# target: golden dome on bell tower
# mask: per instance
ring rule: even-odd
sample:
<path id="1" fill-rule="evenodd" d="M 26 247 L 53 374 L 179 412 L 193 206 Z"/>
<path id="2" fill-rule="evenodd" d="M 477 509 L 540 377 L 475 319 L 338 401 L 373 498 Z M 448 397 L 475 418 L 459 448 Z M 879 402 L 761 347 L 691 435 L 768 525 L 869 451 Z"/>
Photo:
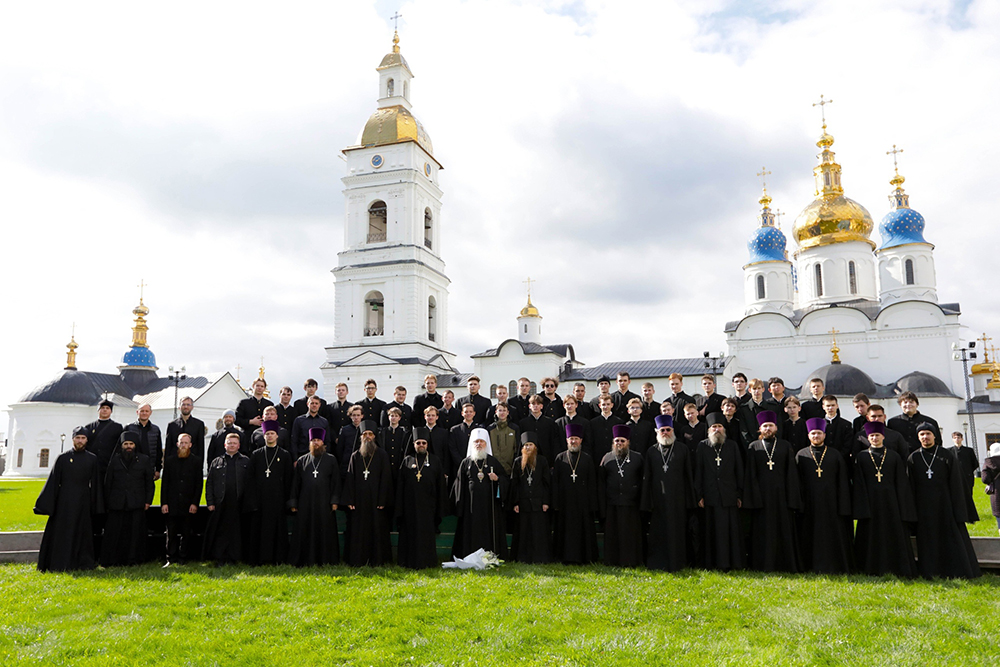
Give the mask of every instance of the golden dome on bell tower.
<path id="1" fill-rule="evenodd" d="M 816 184 L 815 200 L 803 209 L 794 222 L 792 234 L 798 245 L 798 250 L 851 241 L 862 241 L 875 248 L 870 236 L 874 228 L 874 222 L 869 212 L 860 204 L 846 197 L 841 182 L 841 167 L 836 161 L 832 147 L 835 138 L 828 134 L 824 116 L 821 135 L 816 145 L 821 149 L 820 162 L 813 170 Z M 821 99 L 820 105 L 831 103 Z"/>

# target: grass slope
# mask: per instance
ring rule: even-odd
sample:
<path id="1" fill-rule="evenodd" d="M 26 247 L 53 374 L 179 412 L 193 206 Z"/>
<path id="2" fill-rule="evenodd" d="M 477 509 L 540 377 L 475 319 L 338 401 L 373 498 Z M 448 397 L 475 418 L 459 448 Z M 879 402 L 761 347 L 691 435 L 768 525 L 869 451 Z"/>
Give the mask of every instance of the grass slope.
<path id="1" fill-rule="evenodd" d="M 366 664 L 639 664 L 860 664 L 865 665 L 984 664 L 995 651 L 994 633 L 1000 609 L 995 575 L 973 582 L 909 582 L 861 577 L 778 576 L 743 573 L 726 575 L 695 571 L 675 575 L 604 568 L 506 565 L 494 572 L 404 571 L 394 567 L 370 570 L 265 568 L 249 571 L 192 566 L 164 571 L 154 565 L 73 575 L 38 573 L 26 565 L 0 566 L 0 661 L 4 664 Z"/>

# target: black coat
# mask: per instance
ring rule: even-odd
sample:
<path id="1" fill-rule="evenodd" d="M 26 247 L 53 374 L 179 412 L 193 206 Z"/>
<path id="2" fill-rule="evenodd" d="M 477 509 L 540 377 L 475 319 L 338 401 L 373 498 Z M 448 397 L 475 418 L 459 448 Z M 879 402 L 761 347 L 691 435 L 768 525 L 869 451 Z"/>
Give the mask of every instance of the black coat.
<path id="1" fill-rule="evenodd" d="M 151 504 L 154 496 L 153 467 L 152 459 L 144 454 L 136 452 L 134 461 L 128 467 L 119 453 L 112 458 L 105 477 L 105 503 L 108 511 L 123 511 L 145 509 L 145 505 Z"/>
<path id="2" fill-rule="evenodd" d="M 169 514 L 174 516 L 188 513 L 191 505 L 200 506 L 203 484 L 202 466 L 200 461 L 192 454 L 184 459 L 174 456 L 168 457 L 165 461 L 161 481 L 161 505 L 168 505 Z"/>
<path id="3" fill-rule="evenodd" d="M 144 426 L 138 421 L 125 425 L 124 431 L 134 432 L 140 436 L 140 442 L 137 450 L 147 456 L 152 460 L 155 470 L 158 472 L 162 470 L 163 458 L 163 443 L 160 428 L 150 421 Z"/>
<path id="4" fill-rule="evenodd" d="M 164 459 L 177 454 L 177 439 L 180 434 L 188 434 L 192 442 L 191 452 L 203 466 L 205 461 L 205 439 L 208 433 L 205 423 L 191 415 L 186 421 L 181 416 L 168 424 L 165 440 Z"/>
<path id="5" fill-rule="evenodd" d="M 242 451 L 247 447 L 243 440 L 243 433 L 239 427 L 234 424 L 228 426 L 224 426 L 212 434 L 207 451 L 207 459 L 209 464 L 217 458 L 225 454 L 225 439 L 229 433 L 235 433 L 240 435 L 241 444 L 240 451 L 246 455 L 249 453 Z"/>
<path id="6" fill-rule="evenodd" d="M 245 439 L 248 439 L 250 433 L 258 427 L 250 423 L 251 419 L 258 418 L 263 419 L 263 412 L 264 408 L 275 405 L 271 400 L 263 397 L 259 400 L 252 396 L 240 401 L 236 408 L 236 423 L 243 431 Z"/>
<path id="7" fill-rule="evenodd" d="M 488 411 L 492 404 L 490 400 L 480 394 L 463 396 L 455 401 L 455 406 L 461 411 L 463 405 L 470 402 L 475 408 L 475 415 L 474 420 L 476 423 L 483 424 L 487 423 L 486 419 Z"/>
<path id="8" fill-rule="evenodd" d="M 401 404 L 394 402 L 388 402 L 380 417 L 379 424 L 380 427 L 388 427 L 390 423 L 388 417 L 388 410 L 394 407 L 398 408 L 402 413 L 399 425 L 407 430 L 412 429 L 413 408 L 406 404 Z"/>
<path id="9" fill-rule="evenodd" d="M 97 420 L 85 426 L 88 432 L 88 439 L 86 449 L 96 454 L 102 474 L 107 468 L 113 455 L 117 451 L 120 437 L 123 431 L 122 425 L 110 419 L 108 420 Z"/>
<path id="10" fill-rule="evenodd" d="M 426 425 L 424 410 L 428 407 L 434 406 L 439 412 L 443 405 L 443 397 L 436 392 L 432 394 L 425 392 L 415 397 L 412 411 L 413 415 L 411 421 L 412 427 L 422 427 Z"/>
<path id="11" fill-rule="evenodd" d="M 205 489 L 206 505 L 211 506 L 218 506 L 225 500 L 226 490 L 226 456 L 225 454 L 214 459 L 209 466 Z M 249 509 L 246 491 L 250 481 L 250 458 L 238 452 L 235 456 L 235 469 L 237 474 L 236 485 L 238 500 L 241 510 Z"/>

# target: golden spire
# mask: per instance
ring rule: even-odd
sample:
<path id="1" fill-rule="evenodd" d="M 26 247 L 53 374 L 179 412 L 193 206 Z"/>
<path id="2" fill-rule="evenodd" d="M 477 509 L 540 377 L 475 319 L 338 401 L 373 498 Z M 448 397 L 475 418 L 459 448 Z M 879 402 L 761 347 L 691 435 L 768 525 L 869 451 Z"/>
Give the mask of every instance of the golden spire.
<path id="1" fill-rule="evenodd" d="M 520 312 L 519 317 L 541 317 L 537 307 L 534 306 L 531 301 L 531 283 L 536 282 L 529 277 L 525 281 L 521 281 L 527 284 L 527 304 Z"/>
<path id="2" fill-rule="evenodd" d="M 1000 389 L 1000 363 L 997 362 L 996 349 L 995 347 L 991 346 L 989 351 L 992 351 L 994 356 L 994 360 L 991 365 L 992 375 L 991 379 L 987 384 L 987 389 Z M 985 349 L 984 352 L 984 357 L 985 356 Z"/>
<path id="3" fill-rule="evenodd" d="M 982 343 L 983 357 L 982 361 L 973 365 L 970 370 L 970 375 L 982 375 L 992 373 L 994 365 L 997 363 L 995 348 L 989 344 L 993 339 L 985 333 L 980 337 L 974 340 Z M 994 352 L 993 361 L 990 360 L 990 351 Z"/>
<path id="4" fill-rule="evenodd" d="M 143 304 L 143 296 L 145 284 L 142 279 L 138 286 L 140 289 L 140 300 L 139 305 L 134 308 L 132 312 L 136 315 L 135 324 L 133 328 L 133 334 L 132 347 L 148 347 L 146 338 L 148 330 L 144 317 L 149 314 L 149 309 Z"/>
<path id="5" fill-rule="evenodd" d="M 756 175 L 762 179 L 762 197 L 758 200 L 762 208 L 759 218 L 761 226 L 775 226 L 775 216 L 770 208 L 770 204 L 773 200 L 768 193 L 766 187 L 766 177 L 772 173 L 765 168 L 764 166 Z"/>
<path id="6" fill-rule="evenodd" d="M 392 52 L 398 54 L 400 51 L 398 44 L 399 44 L 398 29 L 398 19 L 403 17 L 397 11 L 390 19 L 394 21 L 394 29 L 393 48 Z"/>
<path id="7" fill-rule="evenodd" d="M 988 337 L 986 333 L 983 333 L 982 337 L 975 340 L 983 342 L 984 359 L 982 363 L 989 363 L 989 350 L 996 350 L 993 347 L 988 345 L 992 340 L 992 337 Z M 996 356 L 994 352 L 994 359 Z"/>
<path id="8" fill-rule="evenodd" d="M 893 209 L 908 208 L 908 197 L 903 190 L 902 186 L 906 179 L 899 174 L 897 155 L 905 151 L 902 149 L 898 149 L 894 143 L 891 151 L 886 152 L 887 155 L 892 155 L 894 166 L 894 175 L 890 182 L 894 189 L 893 193 L 889 197 L 890 203 Z"/>
<path id="9" fill-rule="evenodd" d="M 67 357 L 67 362 L 65 370 L 77 370 L 76 363 L 76 350 L 79 346 L 75 341 L 75 321 L 72 326 L 71 341 L 65 346 L 68 348 Z"/>
<path id="10" fill-rule="evenodd" d="M 816 195 L 830 196 L 843 195 L 843 190 L 841 183 L 841 167 L 835 160 L 835 154 L 831 149 L 835 139 L 827 131 L 827 126 L 825 120 L 825 105 L 831 104 L 834 100 L 826 100 L 821 94 L 819 102 L 813 103 L 813 106 L 821 106 L 822 134 L 816 145 L 822 150 L 820 156 L 820 164 L 814 168 L 814 173 L 816 185 Z"/>
<path id="11" fill-rule="evenodd" d="M 259 374 L 257 379 L 261 380 L 265 380 L 265 375 L 264 358 L 262 355 L 261 360 L 261 364 L 259 368 Z M 263 395 L 264 397 L 269 398 L 270 396 L 268 389 L 267 390 L 266 386 Z"/>
<path id="12" fill-rule="evenodd" d="M 832 353 L 832 357 L 831 364 L 837 364 L 841 363 L 841 358 L 840 360 L 839 353 L 840 349 L 837 344 L 836 334 L 841 332 L 835 328 L 831 328 L 829 332 L 833 338 L 833 342 L 830 351 Z"/>

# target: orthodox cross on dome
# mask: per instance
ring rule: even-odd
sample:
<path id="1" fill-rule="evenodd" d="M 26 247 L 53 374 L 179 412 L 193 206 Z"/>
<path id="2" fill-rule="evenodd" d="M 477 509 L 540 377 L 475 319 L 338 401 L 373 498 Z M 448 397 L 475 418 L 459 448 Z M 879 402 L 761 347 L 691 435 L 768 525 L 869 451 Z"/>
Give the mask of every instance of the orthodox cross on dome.
<path id="1" fill-rule="evenodd" d="M 238 363 L 235 368 L 237 373 L 236 378 L 237 383 L 242 387 L 240 383 L 240 373 L 242 366 Z"/>
<path id="2" fill-rule="evenodd" d="M 762 179 L 762 189 L 766 194 L 766 177 L 772 174 L 772 172 L 767 170 L 766 171 L 766 167 L 762 167 L 761 171 L 755 174 Z"/>
<path id="3" fill-rule="evenodd" d="M 403 17 L 402 16 L 402 15 L 398 13 L 398 11 L 396 11 L 396 12 L 393 16 L 389 17 L 389 19 L 394 21 L 394 31 L 398 31 L 398 19 Z"/>
<path id="4" fill-rule="evenodd" d="M 834 327 L 827 333 L 830 333 L 832 337 L 832 345 L 830 349 L 832 354 L 832 358 L 831 363 L 836 364 L 842 363 L 839 357 L 840 348 L 837 346 L 836 333 L 842 333 Z"/>
<path id="5" fill-rule="evenodd" d="M 820 101 L 812 104 L 813 107 L 817 106 L 821 106 L 821 112 L 822 126 L 824 131 L 826 130 L 825 113 L 825 105 L 833 103 L 832 99 L 826 101 L 821 93 L 820 97 Z"/>
<path id="6" fill-rule="evenodd" d="M 144 282 L 144 279 L 141 279 L 139 284 L 138 286 L 140 290 L 140 304 L 144 303 L 143 302 L 144 292 L 144 287 L 149 285 Z"/>
<path id="7" fill-rule="evenodd" d="M 887 155 L 892 155 L 893 159 L 895 173 L 898 177 L 898 169 L 897 154 L 904 152 L 904 149 L 897 149 L 897 147 L 894 143 L 891 151 L 886 152 Z"/>
<path id="8" fill-rule="evenodd" d="M 775 209 L 773 213 L 775 217 L 778 229 L 781 230 L 781 218 L 786 214 L 779 209 Z"/>
<path id="9" fill-rule="evenodd" d="M 988 345 L 993 340 L 992 337 L 988 337 L 985 332 L 981 337 L 975 340 L 983 342 L 984 355 L 984 359 L 983 363 L 989 363 L 989 353 L 993 348 Z M 995 352 L 994 357 L 995 359 Z"/>
<path id="10" fill-rule="evenodd" d="M 265 376 L 264 357 L 260 356 L 260 363 L 258 380 L 265 380 Z M 265 386 L 264 394 L 263 395 L 268 398 L 270 397 L 269 392 Z"/>
<path id="11" fill-rule="evenodd" d="M 521 281 L 526 284 L 527 284 L 527 295 L 530 302 L 531 290 L 531 283 L 533 282 L 537 282 L 536 280 L 532 280 L 529 276 L 525 281 Z"/>

